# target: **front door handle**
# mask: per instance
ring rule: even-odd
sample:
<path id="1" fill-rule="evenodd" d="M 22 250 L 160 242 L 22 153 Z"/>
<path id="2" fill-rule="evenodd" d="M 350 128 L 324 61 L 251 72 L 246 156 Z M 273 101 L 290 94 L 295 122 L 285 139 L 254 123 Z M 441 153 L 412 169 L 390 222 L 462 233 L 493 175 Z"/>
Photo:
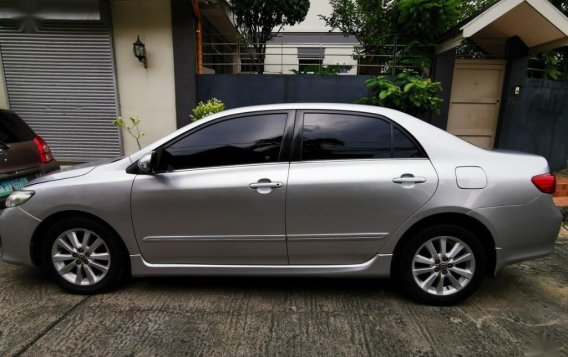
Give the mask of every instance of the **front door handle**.
<path id="1" fill-rule="evenodd" d="M 278 189 L 283 187 L 283 183 L 281 182 L 274 182 L 267 178 L 262 178 L 257 181 L 257 182 L 249 184 L 249 188 L 255 190 L 256 190 L 257 193 L 262 194 L 266 194 L 270 193 L 274 189 Z"/>
<path id="2" fill-rule="evenodd" d="M 281 182 L 256 182 L 258 183 L 253 183 L 249 184 L 249 188 L 253 189 L 270 188 L 279 188 L 283 187 L 283 183 Z"/>
<path id="3" fill-rule="evenodd" d="M 408 175 L 403 175 L 402 177 L 394 178 L 393 181 L 395 183 L 401 184 L 416 183 L 422 183 L 426 182 L 426 178 L 424 177 L 417 177 Z"/>

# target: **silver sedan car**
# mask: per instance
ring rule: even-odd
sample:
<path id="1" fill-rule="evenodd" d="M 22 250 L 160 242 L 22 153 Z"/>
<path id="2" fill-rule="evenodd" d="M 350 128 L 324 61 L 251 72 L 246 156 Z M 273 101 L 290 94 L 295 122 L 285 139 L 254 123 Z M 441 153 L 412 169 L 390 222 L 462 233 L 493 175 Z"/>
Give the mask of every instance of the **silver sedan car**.
<path id="1" fill-rule="evenodd" d="M 504 265 L 551 254 L 561 223 L 561 215 L 551 199 L 556 184 L 545 159 L 538 156 L 481 149 L 427 123 L 397 111 L 369 106 L 322 104 L 289 104 L 250 107 L 225 111 L 193 123 L 130 156 L 109 162 L 82 165 L 39 178 L 10 196 L 0 218 L 0 232 L 5 262 L 43 267 L 53 279 L 68 291 L 91 294 L 111 288 L 125 276 L 220 275 L 359 277 L 393 277 L 412 298 L 427 304 L 451 304 L 466 298 L 477 289 L 485 276 L 496 274 Z"/>

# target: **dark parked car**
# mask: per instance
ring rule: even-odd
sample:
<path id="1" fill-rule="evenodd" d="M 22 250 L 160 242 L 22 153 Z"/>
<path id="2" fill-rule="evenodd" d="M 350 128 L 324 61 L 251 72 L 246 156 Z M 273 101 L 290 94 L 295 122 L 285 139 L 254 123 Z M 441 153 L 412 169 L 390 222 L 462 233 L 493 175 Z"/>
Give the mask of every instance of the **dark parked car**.
<path id="1" fill-rule="evenodd" d="M 35 134 L 31 128 L 14 112 L 0 109 L 0 209 L 4 207 L 4 203 L 7 196 L 13 191 L 20 189 L 33 179 L 43 174 L 58 170 L 59 166 L 46 142 L 39 136 Z"/>

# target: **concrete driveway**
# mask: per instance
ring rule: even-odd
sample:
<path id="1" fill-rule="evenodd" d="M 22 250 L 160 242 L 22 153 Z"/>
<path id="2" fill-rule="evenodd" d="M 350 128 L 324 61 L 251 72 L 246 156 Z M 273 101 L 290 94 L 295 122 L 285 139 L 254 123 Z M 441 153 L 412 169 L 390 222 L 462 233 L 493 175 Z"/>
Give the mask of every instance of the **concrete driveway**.
<path id="1" fill-rule="evenodd" d="M 135 279 L 115 292 L 94 296 L 81 296 L 65 294 L 35 269 L 13 266 L 0 262 L 0 355 L 158 355 L 245 356 L 260 355 L 313 356 L 407 355 L 422 356 L 520 356 L 532 350 L 556 349 L 561 356 L 568 351 L 568 237 L 559 239 L 554 253 L 550 257 L 505 268 L 498 277 L 486 279 L 478 293 L 461 305 L 452 307 L 433 307 L 414 304 L 397 291 L 388 280 L 229 278 L 185 278 Z"/>

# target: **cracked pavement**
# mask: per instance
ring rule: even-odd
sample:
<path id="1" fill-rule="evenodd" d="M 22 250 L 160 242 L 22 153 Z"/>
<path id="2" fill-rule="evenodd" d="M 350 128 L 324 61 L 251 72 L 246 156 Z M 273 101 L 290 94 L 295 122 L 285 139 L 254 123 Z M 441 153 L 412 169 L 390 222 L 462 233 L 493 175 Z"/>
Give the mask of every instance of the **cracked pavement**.
<path id="1" fill-rule="evenodd" d="M 487 278 L 474 296 L 459 305 L 450 307 L 435 307 L 419 305 L 406 298 L 387 280 L 359 279 L 238 278 L 162 278 L 134 279 L 110 293 L 92 296 L 71 295 L 64 292 L 51 282 L 37 269 L 9 265 L 0 261 L 0 355 L 118 355 L 187 356 L 315 355 L 330 356 L 378 355 L 453 356 L 515 356 L 548 349 L 562 356 L 568 353 L 568 237 L 565 230 L 551 256 L 504 268 L 496 278 Z"/>

